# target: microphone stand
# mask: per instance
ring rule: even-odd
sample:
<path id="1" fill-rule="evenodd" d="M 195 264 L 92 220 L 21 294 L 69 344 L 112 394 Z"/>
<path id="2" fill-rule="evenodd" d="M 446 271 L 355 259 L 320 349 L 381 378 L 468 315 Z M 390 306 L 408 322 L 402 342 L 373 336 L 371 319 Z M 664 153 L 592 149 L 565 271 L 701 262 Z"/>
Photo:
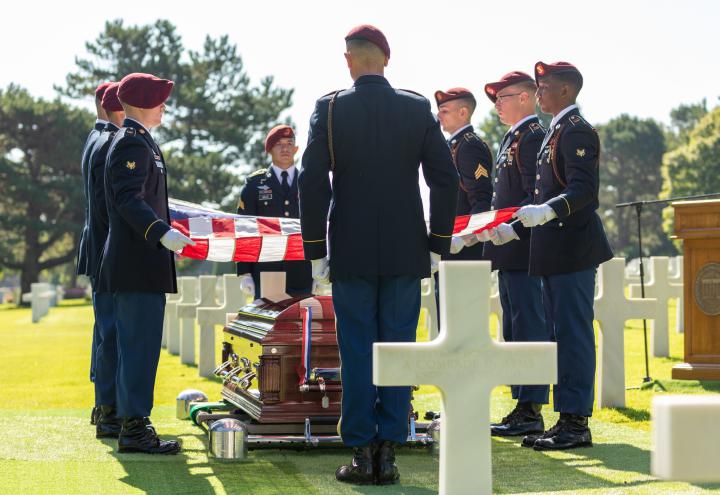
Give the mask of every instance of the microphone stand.
<path id="1" fill-rule="evenodd" d="M 666 204 L 673 201 L 697 199 L 705 199 L 720 196 L 720 193 L 707 194 L 677 197 L 659 200 L 636 201 L 616 204 L 615 208 L 631 207 L 635 208 L 637 223 L 638 251 L 639 261 L 639 271 L 641 286 L 641 298 L 645 299 L 644 268 L 642 242 L 642 234 L 641 215 L 643 207 L 647 205 L 651 205 Z M 643 318 L 644 355 L 645 363 L 645 376 L 640 387 L 631 387 L 627 389 L 644 389 L 653 387 L 656 385 L 665 390 L 661 383 L 651 378 L 649 368 L 649 360 L 647 330 L 647 321 Z"/>

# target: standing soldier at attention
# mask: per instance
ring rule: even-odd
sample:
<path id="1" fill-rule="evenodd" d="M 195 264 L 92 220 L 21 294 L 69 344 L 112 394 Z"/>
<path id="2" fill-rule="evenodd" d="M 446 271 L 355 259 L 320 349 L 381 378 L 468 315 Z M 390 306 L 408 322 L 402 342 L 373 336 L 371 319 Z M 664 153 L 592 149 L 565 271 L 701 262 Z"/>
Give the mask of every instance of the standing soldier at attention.
<path id="1" fill-rule="evenodd" d="M 553 427 L 541 434 L 529 435 L 523 438 L 522 445 L 537 450 L 556 450 L 593 446 L 588 420 L 592 414 L 596 363 L 593 306 L 597 266 L 613 256 L 597 211 L 598 206 L 600 142 L 597 133 L 580 114 L 576 101 L 583 84 L 582 75 L 576 67 L 566 62 L 550 64 L 539 62 L 535 66 L 535 79 L 538 86 L 537 95 L 541 111 L 554 116 L 542 142 L 538 161 L 533 204 L 524 206 L 514 214 L 525 229 L 505 223 L 490 231 L 491 241 L 497 246 L 530 235 L 529 274 L 542 277 L 544 303 L 557 346 L 558 382 L 553 388 L 554 406 L 561 418 Z"/>
<path id="2" fill-rule="evenodd" d="M 311 118 L 307 149 L 303 155 L 300 179 L 300 212 L 305 257 L 312 261 L 313 278 L 324 283 L 331 278 L 343 388 L 340 431 L 344 443 L 354 449 L 353 461 L 336 469 L 337 480 L 357 484 L 392 484 L 400 478 L 395 461 L 395 445 L 407 442 L 411 387 L 376 387 L 372 381 L 372 349 L 375 342 L 414 342 L 420 309 L 420 279 L 429 276 L 449 247 L 455 216 L 458 180 L 449 150 L 427 99 L 413 92 L 393 88 L 383 74 L 391 55 L 385 34 L 371 25 L 361 25 L 347 34 L 345 59 L 354 84 L 350 89 L 334 92 L 318 100 Z M 420 166 L 430 191 L 430 233 L 426 227 L 418 181 Z"/>
<path id="3" fill-rule="evenodd" d="M 118 95 L 126 114 L 122 129 L 116 133 L 108 151 L 105 169 L 105 190 L 109 224 L 109 231 L 99 273 L 99 290 L 112 292 L 117 331 L 118 359 L 117 382 L 117 416 L 123 419 L 118 441 L 118 452 L 135 452 L 157 454 L 176 454 L 180 449 L 178 442 L 160 440 L 149 420 L 153 404 L 153 394 L 160 351 L 165 304 L 165 293 L 177 292 L 174 253 L 195 242 L 170 226 L 167 186 L 167 170 L 163 155 L 149 131 L 161 124 L 166 102 L 173 87 L 173 82 L 149 74 L 133 73 L 124 77 L 119 86 Z"/>
<path id="4" fill-rule="evenodd" d="M 268 217 L 299 218 L 298 179 L 298 172 L 293 160 L 298 150 L 293 129 L 287 125 L 278 125 L 269 131 L 265 140 L 265 150 L 273 160 L 269 168 L 257 170 L 248 176 L 241 192 L 237 210 L 237 214 Z M 313 282 L 310 261 L 280 261 L 255 263 L 237 262 L 237 274 L 241 277 L 240 284 L 245 293 L 257 299 L 261 295 L 260 272 L 286 272 L 286 293 L 291 296 L 310 295 L 313 291 Z"/>
<path id="5" fill-rule="evenodd" d="M 485 93 L 494 104 L 499 118 L 503 124 L 510 126 L 499 146 L 495 168 L 494 189 L 491 209 L 495 210 L 532 204 L 534 197 L 537 155 L 545 133 L 535 113 L 537 88 L 534 79 L 528 74 L 516 71 L 505 75 L 499 81 L 485 84 Z M 484 258 L 492 262 L 492 268 L 498 271 L 499 296 L 503 312 L 502 330 L 505 342 L 542 341 L 551 340 L 546 324 L 542 298 L 541 277 L 528 274 L 530 239 L 525 239 L 497 247 L 490 242 L 484 244 Z M 544 423 L 541 413 L 542 405 L 549 402 L 549 385 L 512 385 L 511 390 L 512 396 L 517 402 L 515 407 L 500 423 L 491 425 L 491 434 L 499 436 L 527 435 L 544 432 Z"/>
<path id="6" fill-rule="evenodd" d="M 97 331 L 95 342 L 95 406 L 97 410 L 96 427 L 96 438 L 108 437 L 117 438 L 121 427 L 121 422 L 116 414 L 117 336 L 112 293 L 101 290 L 98 286 L 94 286 L 92 298 Z M 107 112 L 108 121 L 94 145 L 89 158 L 88 184 L 89 200 L 89 215 L 87 245 L 87 261 L 88 271 L 94 279 L 100 267 L 102 255 L 108 232 L 108 216 L 105 198 L 104 173 L 107 153 L 115 134 L 122 125 L 125 117 L 124 110 L 117 96 L 119 83 L 113 83 L 106 90 L 102 99 L 102 107 Z"/>
<path id="7" fill-rule="evenodd" d="M 493 159 L 490 148 L 474 131 L 471 121 L 476 105 L 476 99 L 468 89 L 459 87 L 443 91 L 435 91 L 435 98 L 438 108 L 438 118 L 442 128 L 451 137 L 447 140 L 455 166 L 459 175 L 459 186 L 457 194 L 457 215 L 468 215 L 488 211 L 491 204 L 493 188 L 491 180 Z M 443 256 L 442 260 L 481 260 L 483 256 L 483 243 L 478 244 L 477 236 L 469 236 L 465 241 L 457 237 L 452 239 L 449 253 Z M 439 292 L 438 273 L 434 275 L 435 281 L 435 296 L 439 314 Z"/>
<path id="8" fill-rule="evenodd" d="M 85 216 L 77 253 L 77 274 L 90 277 L 91 288 L 94 292 L 94 275 L 88 270 L 87 261 L 87 242 L 89 219 L 89 204 L 90 198 L 88 190 L 88 175 L 90 154 L 96 141 L 107 124 L 108 117 L 101 103 L 105 91 L 113 82 L 104 82 L 97 86 L 95 93 L 96 121 L 85 142 L 81 156 L 81 169 L 85 201 L 84 206 Z M 91 348 L 90 381 L 94 383 L 95 377 L 96 343 L 98 330 L 96 322 L 94 322 Z M 90 423 L 96 425 L 97 413 L 97 407 L 92 407 Z"/>

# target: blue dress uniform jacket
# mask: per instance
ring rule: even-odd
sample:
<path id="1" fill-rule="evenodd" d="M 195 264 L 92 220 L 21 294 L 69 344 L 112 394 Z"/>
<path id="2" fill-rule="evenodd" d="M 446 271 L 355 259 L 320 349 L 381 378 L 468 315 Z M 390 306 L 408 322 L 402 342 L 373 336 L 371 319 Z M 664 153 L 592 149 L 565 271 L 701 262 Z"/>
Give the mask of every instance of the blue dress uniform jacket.
<path id="1" fill-rule="evenodd" d="M 174 254 L 161 245 L 160 239 L 170 228 L 165 162 L 160 151 L 150 134 L 132 119 L 126 119 L 123 128 L 117 132 L 109 148 L 105 168 L 105 191 L 109 222 L 109 232 L 103 254 L 99 275 L 101 290 L 113 292 L 125 291 L 176 293 L 176 281 Z"/>
<path id="2" fill-rule="evenodd" d="M 237 210 L 237 214 L 270 217 L 299 218 L 298 180 L 299 170 L 295 169 L 295 176 L 290 184 L 290 190 L 288 196 L 284 196 L 281 184 L 271 168 L 258 170 L 247 177 L 245 185 L 242 190 Z M 237 274 L 241 275 L 247 273 L 251 273 L 257 289 L 261 272 L 286 272 L 286 288 L 291 291 L 304 289 L 305 293 L 309 294 L 312 289 L 312 277 L 310 261 L 281 261 L 257 263 L 241 262 L 237 263 Z"/>
<path id="3" fill-rule="evenodd" d="M 107 154 L 115 134 L 120 128 L 109 122 L 105 126 L 103 130 L 96 140 L 89 157 L 88 184 L 89 201 L 88 234 L 86 239 L 87 253 L 87 271 L 92 277 L 96 277 L 99 269 L 103 251 L 108 232 L 108 217 L 105 196 L 104 171 Z"/>
<path id="4" fill-rule="evenodd" d="M 523 228 L 518 221 L 514 226 L 520 237 L 527 236 L 527 230 L 531 230 L 531 241 L 529 273 L 533 275 L 555 275 L 576 272 L 595 267 L 613 257 L 601 220 L 596 212 L 599 205 L 598 197 L 599 185 L 599 158 L 600 146 L 598 134 L 581 116 L 577 109 L 573 109 L 561 118 L 553 128 L 548 130 L 543 141 L 538 159 L 534 204 L 547 203 L 557 213 L 557 218 L 543 225 L 528 229 Z"/>
<path id="5" fill-rule="evenodd" d="M 490 149 L 486 143 L 475 133 L 472 126 L 468 126 L 457 136 L 448 142 L 455 165 L 459 175 L 459 186 L 457 198 L 457 210 L 456 215 L 467 215 L 490 210 L 493 189 L 491 180 L 493 159 Z M 446 260 L 481 260 L 483 255 L 483 244 L 479 243 L 470 247 L 466 247 L 456 254 L 449 254 L 442 257 Z"/>
<path id="6" fill-rule="evenodd" d="M 507 134 L 503 140 L 498 151 L 495 172 L 493 198 L 491 204 L 491 210 L 497 210 L 510 207 L 518 207 L 533 203 L 536 177 L 536 167 L 537 157 L 545 132 L 536 117 L 523 123 L 511 133 Z M 484 257 L 492 262 L 493 269 L 506 270 L 523 270 L 527 271 L 529 263 L 530 239 L 526 237 L 497 247 L 491 243 L 485 243 L 484 250 Z"/>
<path id="7" fill-rule="evenodd" d="M 81 162 L 81 168 L 83 183 L 83 188 L 85 195 L 85 218 L 77 253 L 77 275 L 93 275 L 88 271 L 87 262 L 87 242 L 89 219 L 89 207 L 88 178 L 89 162 L 90 154 L 96 141 L 106 125 L 100 122 L 96 122 L 94 128 L 90 131 L 83 148 Z"/>
<path id="8" fill-rule="evenodd" d="M 366 75 L 358 78 L 352 88 L 328 95 L 318 100 L 310 122 L 308 145 L 302 159 L 303 169 L 299 178 L 301 222 L 306 259 L 318 259 L 327 255 L 326 228 L 329 210 L 330 265 L 332 279 L 359 276 L 410 275 L 427 278 L 430 274 L 430 251 L 445 255 L 449 249 L 457 202 L 458 178 L 449 149 L 427 99 L 413 92 L 393 88 L 383 76 Z M 430 191 L 430 233 L 427 232 L 418 182 L 420 162 Z M 332 188 L 330 183 L 331 157 L 328 145 L 328 107 L 333 97 L 332 130 L 332 146 L 334 157 Z"/>

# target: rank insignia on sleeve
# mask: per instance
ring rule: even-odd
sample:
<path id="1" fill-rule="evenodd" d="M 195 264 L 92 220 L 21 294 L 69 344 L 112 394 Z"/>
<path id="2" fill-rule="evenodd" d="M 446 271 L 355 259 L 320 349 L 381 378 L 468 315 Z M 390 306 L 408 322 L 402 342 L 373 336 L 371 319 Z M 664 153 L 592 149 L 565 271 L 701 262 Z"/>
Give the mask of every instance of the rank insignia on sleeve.
<path id="1" fill-rule="evenodd" d="M 474 174 L 476 180 L 479 180 L 480 177 L 489 177 L 487 170 L 482 164 L 478 164 L 478 166 Z"/>
<path id="2" fill-rule="evenodd" d="M 586 152 L 584 148 L 580 148 L 576 149 L 576 155 L 579 157 L 584 157 L 586 154 Z"/>
<path id="3" fill-rule="evenodd" d="M 126 167 L 130 170 L 134 170 L 136 168 L 136 164 L 135 161 L 129 161 L 126 163 Z"/>

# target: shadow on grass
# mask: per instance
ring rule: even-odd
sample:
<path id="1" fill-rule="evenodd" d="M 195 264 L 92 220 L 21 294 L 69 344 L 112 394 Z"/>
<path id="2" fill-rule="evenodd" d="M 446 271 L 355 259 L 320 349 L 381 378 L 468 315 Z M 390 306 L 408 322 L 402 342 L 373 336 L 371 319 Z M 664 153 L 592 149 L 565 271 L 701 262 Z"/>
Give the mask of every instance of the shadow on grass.
<path id="1" fill-rule="evenodd" d="M 650 412 L 645 410 L 627 407 L 628 408 L 612 408 L 620 414 L 633 421 L 650 421 Z"/>
<path id="2" fill-rule="evenodd" d="M 594 447 L 554 453 L 543 453 L 504 442 L 493 441 L 493 476 L 497 493 L 575 491 L 604 488 L 642 486 L 656 481 L 648 479 L 650 453 L 629 444 L 598 444 Z"/>
<path id="3" fill-rule="evenodd" d="M 386 487 L 341 485 L 333 478 L 336 467 L 350 459 L 352 452 L 348 449 L 314 450 L 300 452 L 291 450 L 259 450 L 249 452 L 249 462 L 228 462 L 206 457 L 205 437 L 203 433 L 175 436 L 160 434 L 163 439 L 179 439 L 191 447 L 184 447 L 180 454 L 172 456 L 158 456 L 139 454 L 113 454 L 127 474 L 120 481 L 144 492 L 156 494 L 213 494 L 221 487 L 226 494 L 281 495 L 300 495 L 326 493 L 388 494 Z M 424 451 L 420 452 L 403 449 L 399 455 L 399 462 L 403 476 L 403 490 L 390 492 L 411 495 L 428 495 L 437 493 L 436 489 L 428 489 L 423 486 L 435 486 L 437 482 L 437 461 Z M 418 471 L 422 475 L 417 479 Z"/>

